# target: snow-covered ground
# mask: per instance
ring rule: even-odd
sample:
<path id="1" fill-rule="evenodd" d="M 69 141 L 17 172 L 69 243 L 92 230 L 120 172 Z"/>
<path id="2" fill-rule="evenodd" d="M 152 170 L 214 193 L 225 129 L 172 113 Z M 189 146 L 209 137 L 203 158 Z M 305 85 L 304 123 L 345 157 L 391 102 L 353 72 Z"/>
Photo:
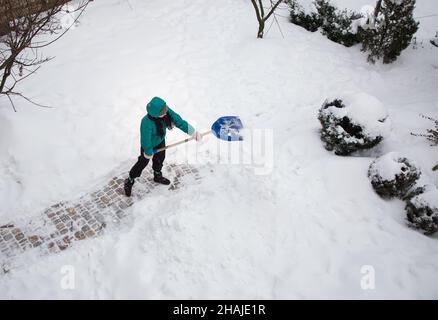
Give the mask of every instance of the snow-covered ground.
<path id="1" fill-rule="evenodd" d="M 135 204 L 131 211 L 132 218 L 122 229 L 92 240 L 78 242 L 70 250 L 40 260 L 0 277 L 0 298 L 168 298 L 268 298 L 272 299 L 323 298 L 383 299 L 388 298 L 438 298 L 438 235 L 428 237 L 406 226 L 403 201 L 384 201 L 375 194 L 367 177 L 368 166 L 376 156 L 392 151 L 408 156 L 422 169 L 421 183 L 438 184 L 438 173 L 431 170 L 438 160 L 438 148 L 430 147 L 425 139 L 411 136 L 409 132 L 424 132 L 433 123 L 419 117 L 420 112 L 438 118 L 438 49 L 428 43 L 438 29 L 438 17 L 424 18 L 417 37 L 424 45 L 416 50 L 410 48 L 392 65 L 369 65 L 359 47 L 347 48 L 330 41 L 318 33 L 310 33 L 279 16 L 283 37 L 274 23 L 263 40 L 256 39 L 257 24 L 250 0 L 125 0 L 93 1 L 78 26 L 43 52 L 57 57 L 20 86 L 27 95 L 54 108 L 42 109 L 21 101 L 16 102 L 19 112 L 14 113 L 6 100 L 0 100 L 0 222 L 30 218 L 59 200 L 74 199 L 124 163 L 129 167 L 136 159 L 139 146 L 139 122 L 151 97 L 158 95 L 201 131 L 208 130 L 212 122 L 221 115 L 239 115 L 253 137 L 241 143 L 246 153 L 254 156 L 252 163 L 226 163 L 217 160 L 217 149 L 227 146 L 210 136 L 196 148 L 194 144 L 168 152 L 167 162 L 191 161 L 198 164 L 204 176 L 200 184 L 187 186 L 176 192 L 162 191 Z M 362 156 L 338 157 L 324 150 L 318 134 L 317 111 L 325 99 L 346 92 L 366 93 L 377 97 L 388 110 L 392 126 L 390 135 L 378 148 Z M 418 0 L 416 16 L 438 13 L 436 0 Z M 64 290 L 61 285 L 65 266 L 73 266 L 75 273 L 75 290 Z M 358 10 L 372 0 L 337 0 L 340 6 Z M 375 289 L 365 291 L 361 286 L 370 269 L 375 271 Z M 171 131 L 167 141 L 178 141 L 184 134 Z M 258 133 L 263 137 L 265 149 L 257 153 Z M 287 9 L 278 12 L 286 17 Z"/>

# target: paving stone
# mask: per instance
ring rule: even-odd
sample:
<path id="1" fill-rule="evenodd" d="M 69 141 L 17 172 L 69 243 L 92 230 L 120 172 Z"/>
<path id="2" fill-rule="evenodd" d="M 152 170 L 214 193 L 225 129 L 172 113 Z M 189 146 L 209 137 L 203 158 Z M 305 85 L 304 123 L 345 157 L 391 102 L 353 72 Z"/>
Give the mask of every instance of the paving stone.
<path id="1" fill-rule="evenodd" d="M 65 227 L 65 225 L 61 222 L 59 222 L 55 227 L 59 230 L 66 228 Z"/>
<path id="2" fill-rule="evenodd" d="M 55 246 L 55 242 L 49 242 L 47 246 L 49 250 L 49 252 L 53 252 L 52 253 L 57 251 Z"/>
<path id="3" fill-rule="evenodd" d="M 61 241 L 57 241 L 56 244 L 58 248 L 62 251 L 68 248 L 69 244 L 65 243 Z"/>
<path id="4" fill-rule="evenodd" d="M 39 241 L 40 238 L 38 236 L 34 235 L 32 236 L 31 236 L 28 238 L 31 243 L 35 243 L 35 242 Z"/>
<path id="5" fill-rule="evenodd" d="M 78 220 L 80 217 L 80 216 L 76 214 L 72 216 L 71 215 L 71 219 L 74 221 Z"/>
<path id="6" fill-rule="evenodd" d="M 76 225 L 79 227 L 83 227 L 81 226 L 86 225 L 86 221 L 83 219 L 79 219 L 80 220 L 76 221 Z"/>
<path id="7" fill-rule="evenodd" d="M 97 213 L 95 216 L 95 219 L 100 222 L 104 222 L 105 220 L 104 216 L 101 214 Z"/>
<path id="8" fill-rule="evenodd" d="M 86 237 L 90 238 L 94 236 L 95 236 L 95 232 L 91 230 L 89 230 L 85 233 Z"/>
<path id="9" fill-rule="evenodd" d="M 43 243 L 40 241 L 38 241 L 34 243 L 31 245 L 35 248 L 38 247 Z"/>
<path id="10" fill-rule="evenodd" d="M 19 246 L 20 244 L 21 249 L 25 250 L 32 247 L 32 245 L 28 242 L 26 238 L 23 238 L 23 239 L 19 241 Z"/>
<path id="11" fill-rule="evenodd" d="M 16 240 L 18 240 L 18 241 L 24 238 L 24 234 L 22 233 L 17 233 L 15 236 Z"/>
<path id="12" fill-rule="evenodd" d="M 56 213 L 55 215 L 55 212 L 51 211 L 49 211 L 49 213 L 47 215 L 51 220 L 54 216 L 55 218 Z"/>
<path id="13" fill-rule="evenodd" d="M 50 233 L 50 238 L 54 239 L 55 238 L 59 237 L 59 232 L 57 231 L 55 232 L 51 234 Z"/>
<path id="14" fill-rule="evenodd" d="M 78 230 L 75 234 L 75 238 L 78 240 L 82 240 L 85 239 L 85 234 L 83 232 L 79 231 Z"/>

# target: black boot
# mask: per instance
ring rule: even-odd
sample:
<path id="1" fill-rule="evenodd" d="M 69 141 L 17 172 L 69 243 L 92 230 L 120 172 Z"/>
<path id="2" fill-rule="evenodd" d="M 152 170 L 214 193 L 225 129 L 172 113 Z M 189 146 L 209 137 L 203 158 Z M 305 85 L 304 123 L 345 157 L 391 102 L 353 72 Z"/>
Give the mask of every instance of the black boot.
<path id="1" fill-rule="evenodd" d="M 168 185 L 170 184 L 170 180 L 166 179 L 168 178 L 163 177 L 161 172 L 154 171 L 154 181 L 161 184 Z"/>
<path id="2" fill-rule="evenodd" d="M 135 180 L 129 177 L 125 180 L 124 187 L 125 195 L 128 197 L 132 196 L 131 195 L 132 188 L 135 181 Z"/>

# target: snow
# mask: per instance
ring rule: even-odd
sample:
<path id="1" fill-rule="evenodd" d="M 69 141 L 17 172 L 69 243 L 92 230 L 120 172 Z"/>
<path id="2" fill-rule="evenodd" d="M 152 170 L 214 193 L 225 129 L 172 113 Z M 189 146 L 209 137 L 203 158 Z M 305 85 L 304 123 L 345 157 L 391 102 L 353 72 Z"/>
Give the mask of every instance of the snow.
<path id="1" fill-rule="evenodd" d="M 390 2 L 394 3 L 399 5 L 403 3 L 402 2 L 405 0 L 390 0 Z"/>
<path id="2" fill-rule="evenodd" d="M 399 153 L 395 152 L 390 152 L 376 159 L 373 163 L 370 172 L 371 176 L 380 176 L 382 181 L 390 181 L 395 179 L 396 175 L 400 175 L 402 173 L 402 169 L 408 167 L 403 163 L 398 160 L 403 158 Z"/>
<path id="3" fill-rule="evenodd" d="M 374 27 L 374 16 L 375 6 L 365 5 L 359 11 L 359 12 L 362 16 L 362 17 L 353 21 L 351 27 L 351 31 L 354 35 L 358 32 L 358 28 L 360 27 L 365 30 Z"/>
<path id="4" fill-rule="evenodd" d="M 434 211 L 438 212 L 438 189 L 436 186 L 430 185 L 426 185 L 425 187 L 425 191 L 422 193 L 414 197 L 411 201 L 411 203 L 415 205 L 417 207 L 423 207 L 427 206 L 433 210 Z"/>
<path id="5" fill-rule="evenodd" d="M 383 201 L 372 189 L 367 176 L 368 167 L 375 157 L 391 151 L 398 151 L 422 167 L 422 180 L 438 185 L 438 174 L 431 170 L 438 160 L 438 149 L 410 132 L 423 132 L 430 127 L 430 121 L 420 118 L 419 113 L 437 117 L 438 50 L 426 41 L 424 48 L 408 49 L 391 65 L 369 65 L 359 46 L 346 48 L 288 22 L 286 9 L 280 9 L 279 21 L 284 39 L 274 23 L 263 40 L 256 39 L 257 23 L 250 1 L 214 0 L 171 1 L 108 0 L 92 2 L 78 26 L 44 51 L 44 55 L 57 57 L 21 84 L 20 89 L 33 99 L 51 105 L 51 109 L 38 108 L 21 100 L 16 101 L 18 112 L 14 114 L 7 100 L 0 100 L 0 224 L 16 220 L 26 221 L 54 203 L 75 198 L 90 190 L 112 172 L 118 173 L 121 165 L 128 170 L 138 156 L 140 119 L 151 96 L 161 96 L 175 110 L 202 132 L 208 130 L 214 120 L 224 115 L 238 115 L 253 138 L 231 144 L 208 135 L 201 144 L 192 143 L 167 153 L 167 163 L 189 161 L 200 168 L 203 178 L 199 185 L 186 184 L 180 191 L 170 192 L 163 188 L 132 207 L 129 220 L 118 230 L 109 230 L 103 237 L 79 242 L 63 253 L 43 258 L 29 257 L 27 265 L 0 277 L 0 298 L 161 299 L 184 298 L 303 299 L 317 298 L 379 299 L 438 299 L 438 238 L 407 228 L 403 201 Z M 383 104 L 391 120 L 390 132 L 372 156 L 338 157 L 325 150 L 318 135 L 319 125 L 316 115 L 323 102 L 332 95 L 344 96 L 361 110 L 358 121 L 373 121 L 383 117 Z M 362 268 L 369 265 L 376 269 L 375 290 L 361 289 Z M 417 39 L 430 39 L 438 29 L 435 19 L 423 19 Z M 75 269 L 75 290 L 65 290 L 60 285 L 64 265 Z M 222 151 L 241 146 L 250 161 L 242 163 L 222 156 Z M 438 12 L 438 2 L 418 0 L 416 16 Z M 358 10 L 370 0 L 337 0 L 339 6 Z M 169 144 L 186 136 L 175 130 L 168 134 Z"/>

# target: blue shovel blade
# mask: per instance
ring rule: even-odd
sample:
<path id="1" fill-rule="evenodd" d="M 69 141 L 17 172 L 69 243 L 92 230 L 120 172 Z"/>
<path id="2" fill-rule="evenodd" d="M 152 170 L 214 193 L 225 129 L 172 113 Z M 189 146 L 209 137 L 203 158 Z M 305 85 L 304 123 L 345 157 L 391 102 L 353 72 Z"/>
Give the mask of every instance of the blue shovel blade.
<path id="1" fill-rule="evenodd" d="M 239 117 L 235 116 L 224 116 L 215 121 L 212 126 L 212 131 L 214 135 L 218 138 L 222 140 L 229 141 L 239 141 L 243 140 L 243 136 L 240 134 L 240 130 L 243 129 L 243 125 Z"/>

